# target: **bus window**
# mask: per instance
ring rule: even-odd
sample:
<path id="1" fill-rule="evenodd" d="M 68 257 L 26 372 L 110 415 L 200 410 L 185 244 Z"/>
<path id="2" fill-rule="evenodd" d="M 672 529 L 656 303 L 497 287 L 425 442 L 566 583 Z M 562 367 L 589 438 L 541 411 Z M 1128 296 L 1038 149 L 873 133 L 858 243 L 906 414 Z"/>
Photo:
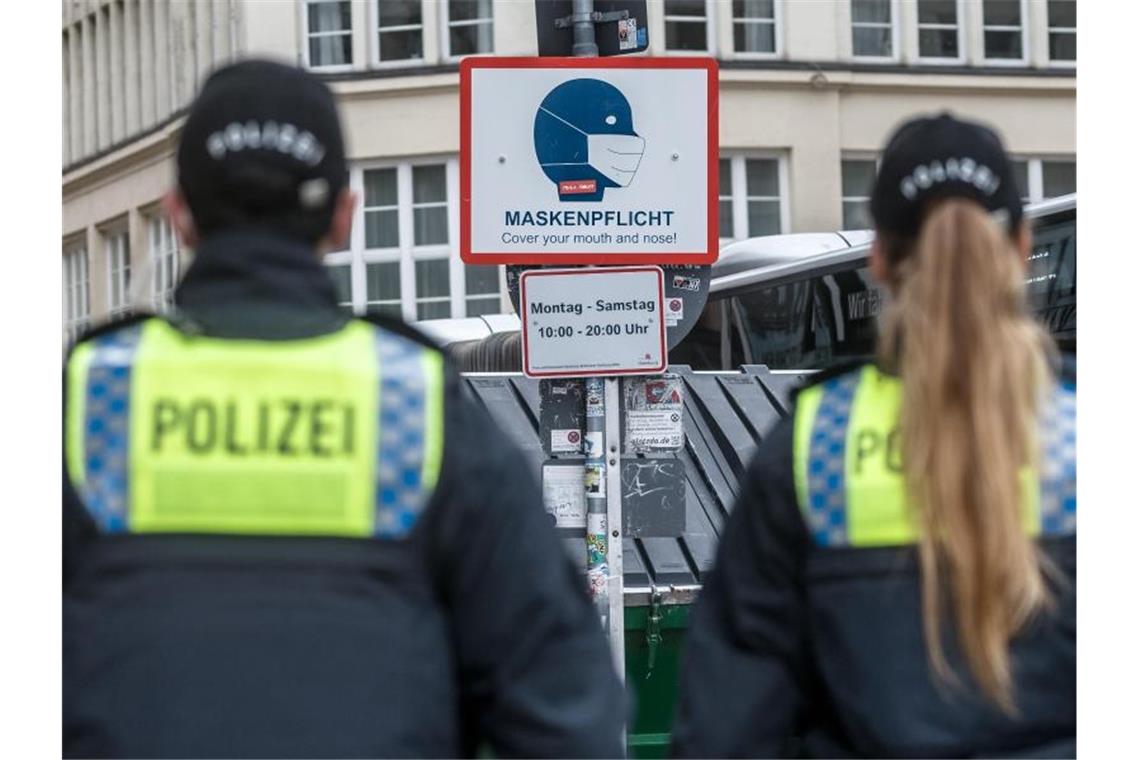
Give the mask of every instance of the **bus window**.
<path id="1" fill-rule="evenodd" d="M 846 358 L 870 355 L 874 349 L 878 316 L 885 298 L 872 282 L 866 267 L 856 264 L 850 269 L 739 294 L 734 298 L 746 330 L 753 361 L 765 364 L 774 369 L 811 369 L 824 367 Z"/>
<path id="2" fill-rule="evenodd" d="M 1061 347 L 1067 350 L 1075 350 L 1076 334 L 1076 221 L 1072 216 L 1058 220 L 1041 222 L 1034 231 L 1034 243 L 1030 255 L 1026 281 L 1029 306 L 1042 319 Z"/>
<path id="3" fill-rule="evenodd" d="M 723 298 L 710 297 L 706 304 L 698 321 L 681 342 L 669 352 L 669 363 L 689 365 L 693 370 L 719 370 L 730 368 L 722 365 L 722 330 L 728 329 L 725 317 L 727 301 Z"/>

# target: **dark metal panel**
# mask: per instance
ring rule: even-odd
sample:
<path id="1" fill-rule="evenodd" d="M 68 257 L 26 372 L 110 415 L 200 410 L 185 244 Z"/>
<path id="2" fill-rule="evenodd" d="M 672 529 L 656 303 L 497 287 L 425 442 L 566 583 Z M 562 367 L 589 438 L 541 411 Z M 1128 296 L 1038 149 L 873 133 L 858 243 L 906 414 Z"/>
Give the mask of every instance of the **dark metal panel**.
<path id="1" fill-rule="evenodd" d="M 680 546 L 679 540 L 671 538 L 646 538 L 639 539 L 644 550 L 651 574 L 658 585 L 679 584 L 691 584 L 696 582 L 696 576 Z"/>
<path id="2" fill-rule="evenodd" d="M 810 375 L 806 373 L 791 373 L 787 372 L 773 373 L 765 365 L 745 365 L 742 369 L 747 374 L 755 375 L 778 408 L 783 416 L 790 414 L 792 406 L 792 391 L 803 385 Z"/>
<path id="3" fill-rule="evenodd" d="M 764 366 L 748 366 L 742 372 L 694 375 L 687 367 L 673 367 L 686 381 L 685 427 L 686 445 L 676 456 L 684 468 L 685 496 L 685 527 L 681 538 L 625 538 L 623 542 L 626 586 L 699 584 L 714 562 L 718 537 L 737 494 L 739 473 L 750 458 L 758 438 L 781 416 L 786 416 L 788 391 L 803 382 L 804 374 L 771 374 Z M 538 432 L 539 383 L 519 374 L 496 376 L 465 376 L 466 387 L 521 448 L 537 479 L 545 458 Z M 573 535 L 573 530 L 559 530 L 563 545 L 575 566 L 585 570 L 585 537 Z"/>
<path id="4" fill-rule="evenodd" d="M 754 376 L 744 375 L 726 375 L 717 377 L 719 382 L 753 439 L 755 443 L 747 453 L 745 462 L 750 461 L 755 451 L 755 446 L 781 418 L 781 412 Z"/>
<path id="5" fill-rule="evenodd" d="M 755 446 L 752 436 L 723 391 L 716 375 L 708 374 L 694 374 L 686 378 L 692 391 L 689 397 L 701 411 L 719 449 L 731 468 L 735 479 L 739 479 Z"/>
<path id="6" fill-rule="evenodd" d="M 534 419 L 521 404 L 508 377 L 471 377 L 466 379 L 469 386 L 478 399 L 483 403 L 492 418 L 522 449 L 537 478 L 540 474 L 542 462 L 546 459 L 537 435 Z"/>
<path id="7" fill-rule="evenodd" d="M 650 586 L 651 578 L 634 539 L 623 539 L 623 550 L 624 582 L 626 586 Z"/>

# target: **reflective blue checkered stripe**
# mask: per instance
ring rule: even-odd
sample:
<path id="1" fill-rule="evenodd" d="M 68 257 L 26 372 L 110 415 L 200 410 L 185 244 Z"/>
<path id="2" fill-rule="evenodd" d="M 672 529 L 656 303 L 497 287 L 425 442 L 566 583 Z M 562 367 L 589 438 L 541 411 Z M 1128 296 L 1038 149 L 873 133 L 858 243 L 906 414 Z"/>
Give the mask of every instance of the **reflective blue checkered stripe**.
<path id="1" fill-rule="evenodd" d="M 1040 499 L 1041 533 L 1045 535 L 1072 535 L 1076 530 L 1076 393 L 1072 386 L 1059 385 L 1046 407 L 1041 428 L 1042 464 Z"/>
<path id="2" fill-rule="evenodd" d="M 82 487 L 82 496 L 88 509 L 102 530 L 109 533 L 122 533 L 128 531 L 130 394 L 132 366 L 141 335 L 142 325 L 137 324 L 92 339 L 92 357 L 87 371 L 83 428 L 85 481 Z"/>
<path id="3" fill-rule="evenodd" d="M 423 483 L 428 418 L 426 412 L 428 380 L 423 354 L 429 350 L 415 341 L 377 328 L 375 332 L 375 344 L 379 362 L 380 384 L 378 459 L 376 483 L 376 508 L 375 535 L 380 538 L 401 538 L 411 531 L 427 502 L 432 490 Z"/>
<path id="4" fill-rule="evenodd" d="M 853 372 L 830 379 L 822 384 L 820 402 L 812 425 L 807 462 L 807 516 L 810 530 L 816 543 L 823 545 L 842 545 L 847 543 L 845 463 L 846 459 L 846 439 L 852 404 L 863 373 Z"/>

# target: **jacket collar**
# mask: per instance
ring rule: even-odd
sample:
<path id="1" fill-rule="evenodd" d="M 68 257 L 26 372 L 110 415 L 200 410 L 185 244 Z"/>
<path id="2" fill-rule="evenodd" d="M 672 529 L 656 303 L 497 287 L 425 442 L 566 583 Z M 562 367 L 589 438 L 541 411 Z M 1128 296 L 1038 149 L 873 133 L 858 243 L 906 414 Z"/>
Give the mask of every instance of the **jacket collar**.
<path id="1" fill-rule="evenodd" d="M 202 241 L 174 296 L 176 319 L 193 331 L 225 338 L 292 339 L 320 335 L 340 329 L 349 318 L 339 307 L 335 287 L 312 247 L 272 232 L 246 228 L 217 233 Z"/>

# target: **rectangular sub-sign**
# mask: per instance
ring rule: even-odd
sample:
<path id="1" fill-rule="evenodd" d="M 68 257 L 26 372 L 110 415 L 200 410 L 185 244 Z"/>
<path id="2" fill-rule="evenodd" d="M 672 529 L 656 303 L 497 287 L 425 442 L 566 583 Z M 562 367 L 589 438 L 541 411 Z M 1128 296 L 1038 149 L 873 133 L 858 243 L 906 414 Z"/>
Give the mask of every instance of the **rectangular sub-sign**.
<path id="1" fill-rule="evenodd" d="M 469 57 L 460 63 L 460 254 L 466 263 L 712 264 L 718 255 L 718 78 L 714 58 L 626 58 L 622 59 Z"/>
<path id="2" fill-rule="evenodd" d="M 520 275 L 520 302 L 523 348 L 523 372 L 532 377 L 571 377 L 662 373 L 667 365 L 666 333 L 662 311 L 664 284 L 663 272 L 658 266 L 598 269 L 530 270 Z"/>
<path id="3" fill-rule="evenodd" d="M 629 453 L 678 450 L 684 446 L 683 408 L 684 384 L 679 375 L 668 374 L 660 377 L 646 378 L 630 378 L 622 381 L 623 402 L 622 417 L 624 436 L 624 450 Z"/>

